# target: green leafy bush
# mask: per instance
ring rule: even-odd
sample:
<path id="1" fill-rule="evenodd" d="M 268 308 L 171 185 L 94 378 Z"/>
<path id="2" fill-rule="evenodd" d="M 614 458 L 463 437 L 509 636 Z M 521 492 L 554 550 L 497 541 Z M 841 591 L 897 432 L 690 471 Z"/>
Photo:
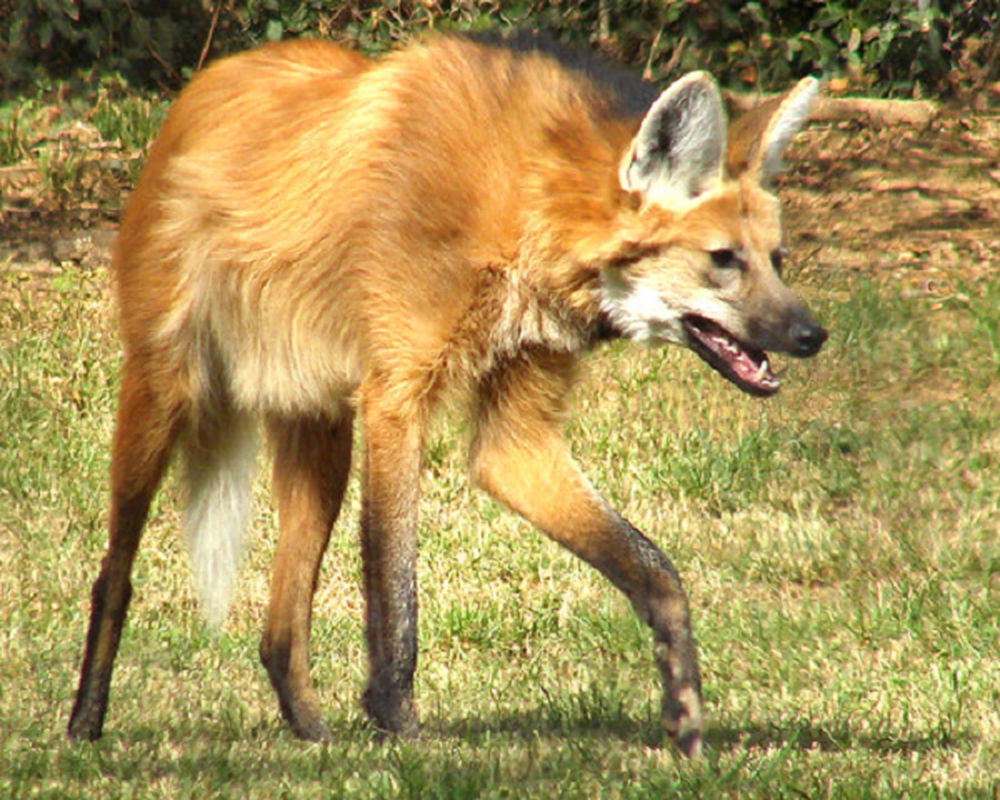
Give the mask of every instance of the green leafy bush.
<path id="1" fill-rule="evenodd" d="M 977 90 L 1000 77 L 1000 5 L 992 0 L 805 0 L 599 0 L 575 4 L 552 0 L 389 0 L 244 0 L 173 0 L 168 5 L 152 0 L 1 0 L 13 5 L 0 19 L 0 45 L 4 56 L 1 76 L 8 87 L 33 79 L 40 72 L 61 74 L 84 66 L 119 71 L 150 84 L 178 86 L 198 65 L 203 49 L 216 56 L 273 40 L 310 35 L 329 38 L 378 54 L 415 32 L 430 29 L 456 30 L 526 26 L 546 28 L 566 42 L 599 47 L 610 55 L 641 68 L 653 79 L 666 79 L 695 68 L 712 70 L 725 84 L 757 88 L 779 86 L 810 72 L 847 78 L 852 89 L 883 95 L 961 94 Z"/>
<path id="2" fill-rule="evenodd" d="M 196 65 L 199 51 L 208 31 L 210 17 L 197 0 L 170 0 L 169 4 L 155 0 L 0 0 L 0 80 L 6 92 L 16 91 L 45 77 L 65 79 L 79 70 L 97 67 L 102 71 L 122 73 L 134 82 L 147 85 L 178 86 L 182 81 L 184 68 Z"/>

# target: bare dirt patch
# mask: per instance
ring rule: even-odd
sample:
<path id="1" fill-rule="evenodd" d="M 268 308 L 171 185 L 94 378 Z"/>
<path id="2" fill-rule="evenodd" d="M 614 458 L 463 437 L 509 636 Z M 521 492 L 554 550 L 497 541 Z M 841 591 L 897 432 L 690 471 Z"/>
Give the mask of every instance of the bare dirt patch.
<path id="1" fill-rule="evenodd" d="M 894 283 L 905 296 L 925 296 L 940 302 L 961 298 L 961 289 L 995 271 L 1000 253 L 1000 115 L 952 112 L 942 114 L 923 130 L 907 126 L 865 127 L 849 122 L 813 125 L 804 135 L 794 155 L 796 167 L 783 186 L 787 225 L 805 271 L 829 274 L 837 270 L 863 271 L 881 284 Z"/>

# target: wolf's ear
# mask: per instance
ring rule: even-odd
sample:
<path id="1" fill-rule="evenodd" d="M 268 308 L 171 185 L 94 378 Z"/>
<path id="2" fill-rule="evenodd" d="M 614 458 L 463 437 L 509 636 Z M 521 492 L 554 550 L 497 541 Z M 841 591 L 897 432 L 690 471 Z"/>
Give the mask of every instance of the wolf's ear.
<path id="1" fill-rule="evenodd" d="M 820 83 L 817 79 L 810 77 L 802 80 L 789 92 L 783 96 L 766 101 L 737 119 L 730 127 L 728 133 L 727 169 L 730 175 L 734 177 L 748 171 L 756 173 L 760 182 L 766 185 L 782 168 L 781 155 L 792 139 L 807 122 L 811 108 L 819 93 Z"/>
<path id="2" fill-rule="evenodd" d="M 669 207 L 682 206 L 721 178 L 726 132 L 721 96 L 714 80 L 705 72 L 693 72 L 681 78 L 665 90 L 648 111 L 620 166 L 619 177 L 621 186 L 625 191 L 638 193 L 645 202 L 652 202 Z"/>

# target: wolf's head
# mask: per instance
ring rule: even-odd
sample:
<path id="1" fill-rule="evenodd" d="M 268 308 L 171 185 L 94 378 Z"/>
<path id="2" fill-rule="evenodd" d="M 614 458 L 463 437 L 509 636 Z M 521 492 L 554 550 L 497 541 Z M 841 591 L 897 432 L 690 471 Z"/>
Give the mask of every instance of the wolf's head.
<path id="1" fill-rule="evenodd" d="M 808 118 L 809 109 L 819 90 L 818 81 L 808 77 L 782 98 L 769 102 L 739 120 L 727 131 L 719 89 L 709 75 L 700 72 L 687 75 L 669 87 L 649 109 L 619 166 L 619 183 L 627 198 L 619 218 L 616 254 L 601 273 L 601 307 L 616 333 L 646 343 L 670 342 L 687 346 L 743 391 L 760 396 L 772 395 L 781 387 L 766 354 L 770 350 L 802 357 L 814 356 L 828 337 L 795 293 L 782 281 L 783 242 L 778 199 L 769 191 L 770 180 L 780 169 L 782 151 Z"/>

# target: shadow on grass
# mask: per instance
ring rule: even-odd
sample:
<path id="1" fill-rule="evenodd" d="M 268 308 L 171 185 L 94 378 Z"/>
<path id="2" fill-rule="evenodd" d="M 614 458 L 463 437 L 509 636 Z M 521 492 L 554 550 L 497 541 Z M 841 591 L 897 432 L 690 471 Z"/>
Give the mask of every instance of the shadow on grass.
<path id="1" fill-rule="evenodd" d="M 804 721 L 794 721 L 781 725 L 752 725 L 736 728 L 711 728 L 706 737 L 709 746 L 720 751 L 784 748 L 803 750 L 817 750 L 834 753 L 862 749 L 881 755 L 923 753 L 935 750 L 956 748 L 975 741 L 975 737 L 966 732 L 945 732 L 937 731 L 921 736 L 898 735 L 889 730 L 876 735 L 857 732 L 843 723 L 818 724 Z"/>
<path id="2" fill-rule="evenodd" d="M 477 747 L 498 745 L 502 740 L 527 743 L 540 739 L 580 743 L 606 741 L 653 749 L 671 747 L 656 718 L 636 716 L 621 712 L 602 717 L 583 708 L 572 711 L 541 706 L 526 710 L 499 714 L 485 718 L 472 716 L 426 719 L 416 740 L 381 739 L 362 717 L 332 720 L 333 740 L 325 745 L 298 741 L 284 723 L 261 723 L 239 731 L 232 726 L 216 725 L 209 732 L 202 726 L 168 726 L 167 730 L 145 725 L 105 736 L 102 744 L 77 743 L 58 750 L 61 770 L 72 775 L 94 759 L 115 774 L 128 775 L 134 770 L 157 770 L 148 760 L 149 753 L 158 753 L 165 742 L 186 743 L 191 751 L 180 753 L 177 764 L 161 763 L 159 769 L 175 770 L 208 752 L 216 776 L 226 772 L 242 746 L 269 741 L 302 752 L 292 760 L 302 758 L 311 763 L 309 771 L 325 771 L 324 763 L 346 747 L 351 751 L 378 743 L 393 749 L 393 743 L 409 744 L 419 752 L 423 743 L 448 741 Z M 935 731 L 921 736 L 886 730 L 876 734 L 860 733 L 844 723 L 791 720 L 780 724 L 752 724 L 740 726 L 710 726 L 706 733 L 706 748 L 710 754 L 769 751 L 818 751 L 832 754 L 865 751 L 881 756 L 919 754 L 970 747 L 978 739 L 967 731 Z M 27 760 L 22 766 L 32 773 L 38 773 L 36 748 L 28 748 Z"/>
<path id="3" fill-rule="evenodd" d="M 846 724 L 803 721 L 791 721 L 780 725 L 750 725 L 738 727 L 709 726 L 704 738 L 707 748 L 719 752 L 727 752 L 776 749 L 815 750 L 831 753 L 866 750 L 879 755 L 922 753 L 971 745 L 977 738 L 965 731 L 936 731 L 923 735 L 911 736 L 887 730 L 875 735 L 857 732 Z M 498 736 L 526 739 L 538 737 L 576 739 L 614 738 L 623 742 L 650 747 L 669 747 L 669 741 L 656 720 L 639 718 L 623 714 L 602 718 L 589 714 L 552 713 L 549 708 L 540 707 L 534 710 L 512 713 L 489 719 L 470 717 L 431 723 L 424 728 L 425 735 L 466 740 L 475 743 Z"/>

